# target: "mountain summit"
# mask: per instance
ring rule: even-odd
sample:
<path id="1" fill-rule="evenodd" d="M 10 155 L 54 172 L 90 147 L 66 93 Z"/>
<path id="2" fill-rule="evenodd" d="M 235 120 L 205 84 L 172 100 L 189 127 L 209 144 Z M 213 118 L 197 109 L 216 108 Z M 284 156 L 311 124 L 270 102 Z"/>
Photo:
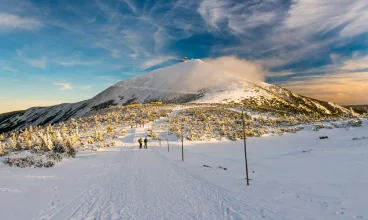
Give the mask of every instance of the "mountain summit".
<path id="1" fill-rule="evenodd" d="M 146 74 L 122 81 L 108 88 L 91 99 L 71 104 L 62 104 L 48 107 L 38 108 L 31 108 L 27 110 L 13 113 L 8 113 L 0 115 L 0 132 L 5 132 L 17 129 L 22 129 L 29 126 L 46 125 L 51 123 L 55 123 L 67 120 L 71 118 L 81 117 L 90 112 L 106 108 L 110 106 L 125 105 L 138 102 L 141 103 L 148 103 L 158 99 L 164 103 L 230 103 L 228 104 L 243 102 L 247 108 L 261 108 L 292 112 L 316 113 L 330 115 L 342 115 L 351 114 L 351 111 L 332 103 L 319 101 L 296 94 L 281 87 L 269 84 L 259 81 L 262 77 L 257 76 L 261 71 L 252 68 L 245 70 L 249 72 L 242 74 L 239 70 L 233 71 L 229 68 L 222 68 L 226 63 L 222 65 L 214 65 L 210 62 L 204 62 L 198 59 L 193 59 L 170 66 L 152 71 Z M 245 76 L 250 76 L 251 80 L 247 79 Z"/>

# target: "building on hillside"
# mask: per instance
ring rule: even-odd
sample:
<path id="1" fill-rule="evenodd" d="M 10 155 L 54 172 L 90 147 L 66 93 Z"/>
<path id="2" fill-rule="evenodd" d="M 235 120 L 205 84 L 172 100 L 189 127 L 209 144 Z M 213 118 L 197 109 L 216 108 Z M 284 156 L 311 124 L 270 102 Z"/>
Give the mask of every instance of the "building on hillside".
<path id="1" fill-rule="evenodd" d="M 149 104 L 158 105 L 162 105 L 163 103 L 162 102 L 158 100 L 155 100 L 153 101 Z"/>
<path id="2" fill-rule="evenodd" d="M 140 106 L 143 104 L 141 103 L 140 103 L 136 101 L 131 103 L 127 106 Z"/>
<path id="3" fill-rule="evenodd" d="M 187 59 L 189 58 L 185 57 L 181 60 L 179 61 L 181 62 L 185 62 L 189 60 Z"/>

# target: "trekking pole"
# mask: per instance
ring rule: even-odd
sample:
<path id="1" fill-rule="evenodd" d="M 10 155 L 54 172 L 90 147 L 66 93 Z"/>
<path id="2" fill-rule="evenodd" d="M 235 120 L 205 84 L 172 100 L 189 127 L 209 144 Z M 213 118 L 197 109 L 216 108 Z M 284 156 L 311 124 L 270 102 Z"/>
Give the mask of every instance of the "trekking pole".
<path id="1" fill-rule="evenodd" d="M 244 113 L 243 104 L 241 107 L 242 113 L 242 117 L 243 131 L 244 147 L 245 159 L 246 173 L 247 185 L 249 185 L 248 167 L 247 158 L 246 140 L 245 131 L 245 124 Z"/>

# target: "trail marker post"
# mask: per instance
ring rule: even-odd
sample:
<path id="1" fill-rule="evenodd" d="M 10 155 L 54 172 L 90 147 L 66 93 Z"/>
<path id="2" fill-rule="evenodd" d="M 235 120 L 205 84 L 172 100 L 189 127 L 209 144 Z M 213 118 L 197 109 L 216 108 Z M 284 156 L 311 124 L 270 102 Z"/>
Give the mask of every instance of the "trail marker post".
<path id="1" fill-rule="evenodd" d="M 167 138 L 166 139 L 167 141 L 168 153 L 170 149 L 169 148 L 169 130 L 167 130 Z"/>
<path id="2" fill-rule="evenodd" d="M 181 127 L 181 135 L 182 149 L 182 161 L 184 161 L 184 154 L 183 145 L 184 137 L 183 128 L 183 124 Z"/>
<path id="3" fill-rule="evenodd" d="M 169 148 L 169 124 L 167 124 L 167 138 L 166 139 L 167 141 L 168 153 L 170 149 Z M 167 118 L 170 118 L 169 117 L 169 113 L 168 115 L 167 113 Z M 168 120 L 168 123 L 170 123 L 169 119 Z"/>
<path id="4" fill-rule="evenodd" d="M 249 185 L 248 167 L 247 158 L 246 140 L 245 126 L 244 111 L 243 104 L 241 107 L 242 112 L 242 116 L 243 132 L 244 148 L 245 159 L 246 175 L 247 185 Z"/>

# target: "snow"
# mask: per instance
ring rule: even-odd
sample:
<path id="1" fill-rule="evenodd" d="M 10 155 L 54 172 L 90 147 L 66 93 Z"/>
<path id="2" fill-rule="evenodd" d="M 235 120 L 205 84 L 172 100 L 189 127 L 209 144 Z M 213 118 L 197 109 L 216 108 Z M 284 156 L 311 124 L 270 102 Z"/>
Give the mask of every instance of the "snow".
<path id="1" fill-rule="evenodd" d="M 325 107 L 318 103 L 319 102 L 312 101 L 312 103 L 316 106 L 318 107 L 316 108 L 323 109 L 327 114 L 331 114 L 331 111 L 330 111 Z"/>
<path id="2" fill-rule="evenodd" d="M 334 107 L 343 111 L 346 111 L 346 108 L 343 107 L 331 102 L 328 102 L 328 104 Z M 351 110 L 349 109 L 348 109 L 349 111 Z"/>
<path id="3" fill-rule="evenodd" d="M 241 78 L 235 74 L 219 68 L 208 62 L 204 62 L 198 59 L 189 60 L 189 61 L 158 69 L 142 75 L 122 81 L 106 89 L 91 99 L 71 104 L 64 104 L 43 108 L 31 108 L 26 110 L 24 114 L 19 114 L 5 121 L 0 122 L 0 129 L 4 128 L 23 129 L 31 125 L 35 126 L 59 122 L 68 119 L 81 117 L 92 111 L 94 107 L 104 103 L 109 103 L 115 105 L 123 105 L 132 101 L 146 103 L 155 100 L 161 100 L 165 103 L 184 103 L 190 101 L 201 103 L 226 103 L 230 101 L 239 102 L 245 99 L 254 99 L 259 106 L 268 101 L 276 100 L 283 104 L 295 107 L 293 103 L 289 102 L 290 94 L 296 97 L 300 98 L 297 94 L 291 93 L 283 88 L 262 82 L 254 82 Z M 321 109 L 327 113 L 332 113 L 321 105 L 313 101 L 317 108 Z M 335 104 L 328 103 L 348 114 L 350 111 Z M 306 106 L 300 105 L 300 107 L 309 111 Z M 308 101 L 303 98 L 305 102 L 310 102 Z"/>
<path id="4" fill-rule="evenodd" d="M 170 141 L 170 152 L 167 152 L 166 140 L 162 142 L 162 148 L 157 141 L 150 141 L 148 150 L 138 150 L 136 144 L 136 139 L 146 135 L 146 128 L 131 129 L 128 135 L 119 139 L 119 146 L 105 149 L 98 152 L 78 152 L 76 159 L 68 160 L 51 168 L 13 168 L 0 165 L 0 209 L 3 219 L 162 219 L 341 219 L 368 219 L 367 198 L 368 171 L 366 168 L 368 164 L 368 124 L 365 120 L 364 126 L 355 128 L 323 129 L 317 132 L 309 129 L 293 134 L 260 137 L 247 139 L 250 185 L 246 186 L 243 141 L 184 142 L 185 161 L 181 162 L 181 142 L 174 140 Z M 320 140 L 318 136 L 328 136 L 330 139 Z M 223 170 L 219 166 L 228 168 Z"/>
<path id="5" fill-rule="evenodd" d="M 122 81 L 113 86 L 96 96 L 92 101 L 99 103 L 113 99 L 119 104 L 123 104 L 130 99 L 136 97 L 138 102 L 145 102 L 151 99 L 156 99 L 165 100 L 179 98 L 186 95 L 198 95 L 204 90 L 207 98 L 206 102 L 221 102 L 225 98 L 230 98 L 236 94 L 239 99 L 242 96 L 257 96 L 257 92 L 252 91 L 258 87 L 247 81 L 239 78 L 231 73 L 217 69 L 215 66 L 197 59 L 193 59 L 183 63 L 179 63 L 171 66 L 155 70 L 149 73 L 137 77 Z M 124 98 L 119 99 L 118 96 L 123 94 Z M 229 92 L 235 88 L 237 92 Z M 231 93 L 223 94 L 224 90 Z M 248 90 L 251 91 L 251 94 L 246 94 Z"/>
<path id="6" fill-rule="evenodd" d="M 245 80 L 241 80 L 241 81 L 209 91 L 205 93 L 203 97 L 202 97 L 197 100 L 193 101 L 193 103 L 227 103 L 230 101 L 239 102 L 247 98 L 254 98 L 260 101 L 261 97 L 268 99 L 275 97 L 268 92 L 264 90 L 255 84 L 251 82 Z"/>

